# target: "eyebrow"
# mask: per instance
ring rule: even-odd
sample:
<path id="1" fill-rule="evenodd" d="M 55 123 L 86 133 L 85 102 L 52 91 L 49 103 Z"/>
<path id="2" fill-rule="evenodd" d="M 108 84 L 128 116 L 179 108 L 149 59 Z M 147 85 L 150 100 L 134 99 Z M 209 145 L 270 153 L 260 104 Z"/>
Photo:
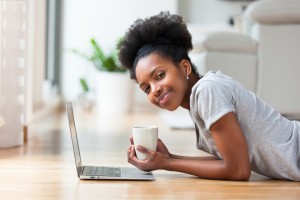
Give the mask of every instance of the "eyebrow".
<path id="1" fill-rule="evenodd" d="M 161 67 L 157 67 L 152 71 L 151 72 L 149 77 L 152 77 L 155 72 L 156 71 Z M 142 86 L 146 83 L 142 83 L 138 86 L 141 88 L 142 88 Z"/>

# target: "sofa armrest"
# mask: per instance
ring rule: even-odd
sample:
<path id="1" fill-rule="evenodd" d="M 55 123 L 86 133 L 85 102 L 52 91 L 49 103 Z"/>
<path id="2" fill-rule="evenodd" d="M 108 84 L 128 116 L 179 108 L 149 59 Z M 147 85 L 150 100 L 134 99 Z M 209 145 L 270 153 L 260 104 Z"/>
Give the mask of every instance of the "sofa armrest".
<path id="1" fill-rule="evenodd" d="M 193 42 L 194 48 L 192 52 L 190 53 L 197 53 L 205 51 L 229 52 L 233 52 L 251 54 L 256 54 L 257 52 L 257 42 L 253 39 L 247 36 L 238 33 L 230 32 L 214 32 L 216 33 L 211 33 L 205 34 L 200 37 L 194 37 Z"/>
<path id="2" fill-rule="evenodd" d="M 249 19 L 257 23 L 261 24 L 265 24 L 269 25 L 274 24 L 289 24 L 300 23 L 300 0 L 260 0 L 262 1 L 257 1 L 249 5 L 244 13 L 244 16 Z"/>

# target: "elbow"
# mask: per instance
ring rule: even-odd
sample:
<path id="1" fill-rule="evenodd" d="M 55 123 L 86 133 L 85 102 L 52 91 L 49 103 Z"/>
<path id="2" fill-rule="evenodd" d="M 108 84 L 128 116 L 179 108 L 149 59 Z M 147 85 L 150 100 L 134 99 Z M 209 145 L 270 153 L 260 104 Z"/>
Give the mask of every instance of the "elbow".
<path id="1" fill-rule="evenodd" d="M 228 180 L 237 181 L 249 181 L 251 174 L 250 166 L 235 166 L 237 167 L 232 167 L 227 171 L 229 172 L 228 175 Z"/>
<path id="2" fill-rule="evenodd" d="M 251 175 L 251 171 L 249 170 L 244 170 L 236 173 L 232 176 L 233 180 L 238 181 L 249 181 Z"/>

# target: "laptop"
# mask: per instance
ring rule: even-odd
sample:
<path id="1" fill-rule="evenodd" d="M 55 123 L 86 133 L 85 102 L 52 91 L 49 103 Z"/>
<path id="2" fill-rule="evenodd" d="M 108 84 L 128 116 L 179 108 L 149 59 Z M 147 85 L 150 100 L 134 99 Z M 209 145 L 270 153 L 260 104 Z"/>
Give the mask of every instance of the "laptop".
<path id="1" fill-rule="evenodd" d="M 136 168 L 124 167 L 118 167 L 96 166 L 88 166 L 82 165 L 80 151 L 77 134 L 76 130 L 72 104 L 71 102 L 66 102 L 66 109 L 68 117 L 69 124 L 72 142 L 74 155 L 78 178 L 82 179 L 101 180 L 154 180 L 154 175 L 150 172 L 144 172 Z"/>

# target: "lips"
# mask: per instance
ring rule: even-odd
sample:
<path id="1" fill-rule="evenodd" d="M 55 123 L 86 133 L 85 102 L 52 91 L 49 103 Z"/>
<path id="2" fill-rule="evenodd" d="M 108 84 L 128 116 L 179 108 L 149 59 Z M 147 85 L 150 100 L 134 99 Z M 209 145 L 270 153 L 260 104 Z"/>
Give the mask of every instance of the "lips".
<path id="1" fill-rule="evenodd" d="M 170 94 L 170 91 L 168 91 L 159 96 L 157 102 L 162 106 L 167 102 L 169 94 Z"/>

